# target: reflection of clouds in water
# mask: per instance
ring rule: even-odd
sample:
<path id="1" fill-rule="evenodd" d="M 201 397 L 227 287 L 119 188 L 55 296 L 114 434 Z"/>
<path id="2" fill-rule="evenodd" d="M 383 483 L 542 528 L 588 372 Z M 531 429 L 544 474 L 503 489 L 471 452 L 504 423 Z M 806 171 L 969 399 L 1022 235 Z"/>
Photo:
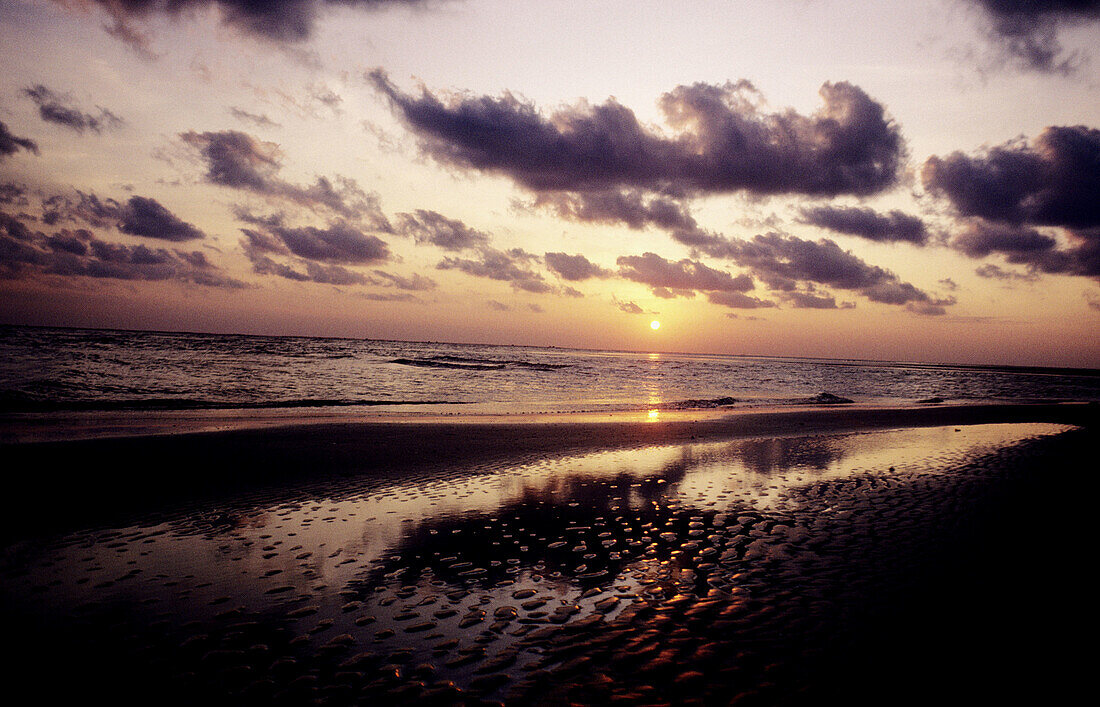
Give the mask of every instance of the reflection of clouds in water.
<path id="1" fill-rule="evenodd" d="M 826 469 L 834 462 L 841 460 L 847 451 L 842 439 L 831 437 L 803 437 L 799 438 L 788 438 L 748 440 L 730 446 L 730 452 L 752 472 L 760 474 L 769 474 L 775 471 L 782 471 L 792 467 L 816 469 Z"/>
<path id="2" fill-rule="evenodd" d="M 952 495 L 938 478 L 998 447 L 1066 428 L 1049 425 L 988 425 L 640 448 L 542 460 L 535 463 L 340 481 L 299 490 L 297 499 L 278 494 L 198 510 L 160 525 L 91 532 L 62 538 L 19 576 L 6 574 L 0 592 L 10 604 L 69 618 L 82 605 L 100 607 L 80 616 L 93 631 L 113 631 L 121 624 L 159 626 L 147 632 L 150 650 L 173 657 L 177 666 L 222 689 L 209 660 L 238 660 L 257 675 L 289 657 L 274 678 L 280 686 L 299 676 L 334 676 L 349 659 L 372 679 L 388 665 L 434 664 L 434 679 L 472 685 L 482 665 L 515 666 L 513 676 L 585 633 L 611 626 L 632 641 L 653 633 L 659 643 L 682 631 L 681 640 L 732 640 L 727 658 L 746 648 L 737 639 L 751 633 L 777 637 L 800 617 L 811 624 L 837 605 L 819 598 L 852 592 L 852 607 L 867 599 L 847 581 L 868 569 L 865 553 L 879 551 L 878 561 L 894 561 L 894 546 L 859 535 L 865 529 L 922 538 L 899 526 L 894 501 L 909 493 L 924 494 L 905 521 L 947 528 L 927 511 Z M 537 637 L 561 630 L 560 645 Z M 798 665 L 796 646 L 779 657 Z M 626 647 L 620 657 L 641 654 L 637 647 Z"/>

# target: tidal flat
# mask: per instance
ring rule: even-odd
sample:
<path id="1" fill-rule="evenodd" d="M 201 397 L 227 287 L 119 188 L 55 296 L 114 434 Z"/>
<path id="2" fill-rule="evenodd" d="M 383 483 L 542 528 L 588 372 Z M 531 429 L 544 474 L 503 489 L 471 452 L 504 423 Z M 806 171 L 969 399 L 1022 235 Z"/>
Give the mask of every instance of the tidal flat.
<path id="1" fill-rule="evenodd" d="M 102 697 L 116 704 L 376 704 L 380 703 L 509 704 L 795 704 L 830 699 L 885 703 L 1052 696 L 1074 673 L 1065 640 L 1072 630 L 1084 519 L 1075 511 L 1094 484 L 1077 461 L 1094 440 L 1091 429 L 1057 423 L 1003 423 L 758 436 L 716 441 L 705 439 L 552 455 L 517 455 L 405 469 L 401 474 L 349 474 L 197 497 L 145 512 L 134 507 L 103 521 L 7 537 L 0 560 L 0 602 L 9 649 L 4 679 L 45 699 Z M 8 499 L 49 514 L 48 496 Z"/>

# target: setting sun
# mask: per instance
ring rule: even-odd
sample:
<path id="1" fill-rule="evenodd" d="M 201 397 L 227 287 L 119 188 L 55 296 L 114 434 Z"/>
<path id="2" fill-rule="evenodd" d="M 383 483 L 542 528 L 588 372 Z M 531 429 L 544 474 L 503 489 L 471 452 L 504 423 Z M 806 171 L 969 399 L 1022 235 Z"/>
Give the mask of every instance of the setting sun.
<path id="1" fill-rule="evenodd" d="M 652 321 L 650 325 L 653 330 L 655 330 L 659 329 L 661 325 L 659 321 L 655 320 L 653 321 Z"/>

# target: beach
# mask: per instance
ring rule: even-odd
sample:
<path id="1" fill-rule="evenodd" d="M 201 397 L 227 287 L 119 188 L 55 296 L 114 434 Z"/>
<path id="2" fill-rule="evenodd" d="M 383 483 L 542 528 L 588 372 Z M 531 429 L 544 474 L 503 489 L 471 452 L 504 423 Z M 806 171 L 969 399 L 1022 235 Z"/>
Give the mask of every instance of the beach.
<path id="1" fill-rule="evenodd" d="M 354 704 L 435 701 L 445 704 L 602 704 L 878 702 L 1050 699 L 1078 679 L 1069 643 L 1079 619 L 1088 502 L 1096 486 L 1080 462 L 1095 444 L 1096 406 L 1090 404 L 838 406 L 739 411 L 646 411 L 609 414 L 436 417 L 222 416 L 90 415 L 78 432 L 42 434 L 43 420 L 6 419 L 8 478 L 11 500 L 3 525 L 2 603 L 9 644 L 20 650 L 4 667 L 8 684 L 33 686 L 42 697 L 104 696 L 116 703 Z"/>

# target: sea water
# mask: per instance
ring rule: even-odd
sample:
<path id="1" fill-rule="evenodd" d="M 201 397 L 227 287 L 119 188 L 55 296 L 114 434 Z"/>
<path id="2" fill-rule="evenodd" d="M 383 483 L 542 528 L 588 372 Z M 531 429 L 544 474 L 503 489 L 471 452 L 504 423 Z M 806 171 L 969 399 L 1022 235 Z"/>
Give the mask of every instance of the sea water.
<path id="1" fill-rule="evenodd" d="M 536 347 L 337 338 L 267 336 L 2 326 L 0 330 L 0 411 L 11 413 L 74 410 L 157 410 L 279 408 L 343 408 L 403 412 L 542 412 L 632 410 L 648 408 L 749 407 L 806 403 L 826 393 L 864 404 L 908 404 L 938 398 L 948 402 L 1100 400 L 1100 371 L 734 355 L 625 352 Z"/>

